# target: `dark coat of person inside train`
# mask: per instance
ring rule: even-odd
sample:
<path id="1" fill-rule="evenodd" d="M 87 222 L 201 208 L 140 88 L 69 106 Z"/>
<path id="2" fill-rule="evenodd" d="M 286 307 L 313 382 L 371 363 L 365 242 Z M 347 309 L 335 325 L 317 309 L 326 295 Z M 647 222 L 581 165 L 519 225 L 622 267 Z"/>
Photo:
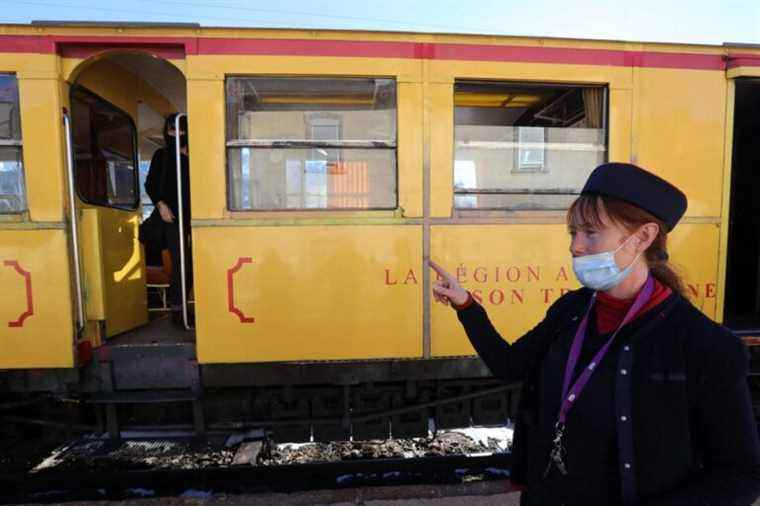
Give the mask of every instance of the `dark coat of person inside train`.
<path id="1" fill-rule="evenodd" d="M 176 162 L 176 113 L 166 117 L 164 128 L 164 146 L 156 150 L 152 158 L 145 183 L 145 189 L 155 207 L 153 213 L 146 221 L 152 229 L 157 229 L 160 233 L 151 235 L 160 245 L 150 244 L 152 248 L 165 248 L 169 250 L 172 265 L 168 300 L 174 322 L 180 323 L 182 316 L 182 285 L 180 263 L 180 229 L 184 235 L 186 283 L 186 292 L 189 292 L 192 285 L 192 265 L 190 239 L 190 192 L 187 121 L 185 116 L 180 117 L 179 130 L 181 168 L 182 206 L 182 225 L 180 220 Z"/>
<path id="2" fill-rule="evenodd" d="M 436 300 L 453 306 L 474 348 L 494 375 L 506 382 L 522 382 L 521 402 L 515 425 L 512 480 L 522 485 L 521 505 L 751 505 L 760 495 L 760 445 L 747 382 L 748 353 L 742 341 L 727 329 L 709 319 L 684 296 L 684 283 L 669 262 L 666 239 L 686 211 L 687 197 L 672 184 L 632 164 L 608 163 L 595 168 L 567 215 L 573 269 L 582 287 L 559 298 L 535 327 L 511 344 L 501 338 L 481 305 L 447 271 L 430 261 L 439 278 L 432 291 Z"/>

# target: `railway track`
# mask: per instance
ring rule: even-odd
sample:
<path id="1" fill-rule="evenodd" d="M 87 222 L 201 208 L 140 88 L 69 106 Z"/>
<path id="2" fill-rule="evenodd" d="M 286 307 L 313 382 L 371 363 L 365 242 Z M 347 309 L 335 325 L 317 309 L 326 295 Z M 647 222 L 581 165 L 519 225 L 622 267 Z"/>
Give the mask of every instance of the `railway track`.
<path id="1" fill-rule="evenodd" d="M 200 490 L 228 494 L 241 494 L 353 488 L 359 487 L 422 484 L 448 484 L 482 480 L 505 480 L 510 463 L 508 453 L 472 456 L 445 456 L 421 458 L 399 458 L 288 465 L 208 468 L 117 471 L 48 471 L 0 475 L 0 485 L 3 491 L 0 503 L 110 500 L 149 496 L 154 497 L 178 496 L 188 490 Z"/>

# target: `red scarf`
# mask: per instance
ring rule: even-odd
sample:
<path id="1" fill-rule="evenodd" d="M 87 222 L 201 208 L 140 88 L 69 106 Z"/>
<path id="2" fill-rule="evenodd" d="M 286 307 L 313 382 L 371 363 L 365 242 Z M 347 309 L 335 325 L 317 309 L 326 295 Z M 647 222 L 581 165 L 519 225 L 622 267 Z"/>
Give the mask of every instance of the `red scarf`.
<path id="1" fill-rule="evenodd" d="M 596 319 L 598 332 L 602 335 L 616 330 L 622 321 L 635 300 L 635 296 L 629 299 L 619 299 L 603 292 L 598 292 L 597 296 L 596 311 Z M 665 300 L 672 292 L 672 290 L 655 279 L 654 282 L 654 291 L 649 300 L 634 317 L 635 318 L 645 313 Z"/>

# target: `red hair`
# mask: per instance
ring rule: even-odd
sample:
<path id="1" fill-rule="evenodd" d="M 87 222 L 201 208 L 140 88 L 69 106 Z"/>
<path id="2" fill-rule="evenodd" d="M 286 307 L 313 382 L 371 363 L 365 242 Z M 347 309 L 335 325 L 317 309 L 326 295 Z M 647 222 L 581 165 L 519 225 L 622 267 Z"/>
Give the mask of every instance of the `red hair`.
<path id="1" fill-rule="evenodd" d="M 605 225 L 603 218 L 604 214 L 612 221 L 632 233 L 645 223 L 656 223 L 659 228 L 656 238 L 645 252 L 644 257 L 652 275 L 664 285 L 669 287 L 675 292 L 681 294 L 685 292 L 683 280 L 668 260 L 667 245 L 667 229 L 664 222 L 642 209 L 619 199 L 601 195 L 582 195 L 571 204 L 567 214 L 567 224 L 570 229 L 577 229 L 589 226 L 600 228 Z"/>

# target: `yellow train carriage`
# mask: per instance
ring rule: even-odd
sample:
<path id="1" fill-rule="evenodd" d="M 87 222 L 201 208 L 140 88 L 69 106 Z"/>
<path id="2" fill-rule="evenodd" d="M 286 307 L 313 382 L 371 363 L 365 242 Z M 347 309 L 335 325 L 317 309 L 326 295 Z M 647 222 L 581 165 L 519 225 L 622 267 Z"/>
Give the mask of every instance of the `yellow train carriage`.
<path id="1" fill-rule="evenodd" d="M 64 389 L 105 395 L 109 407 L 119 392 L 188 388 L 197 402 L 204 387 L 324 384 L 352 385 L 397 380 L 425 381 L 487 377 L 450 309 L 432 301 L 426 258 L 436 258 L 482 301 L 507 340 L 515 339 L 541 318 L 549 304 L 577 285 L 570 266 L 564 212 L 594 165 L 606 160 L 638 162 L 682 188 L 690 199 L 686 216 L 672 237 L 671 258 L 682 267 L 693 302 L 709 316 L 751 336 L 760 326 L 757 213 L 753 215 L 759 129 L 754 122 L 760 107 L 760 47 L 706 46 L 532 38 L 363 32 L 201 28 L 193 25 L 67 24 L 0 25 L 0 324 L 0 387 L 6 390 Z M 150 208 L 140 177 L 161 142 L 162 119 L 171 112 L 186 112 L 189 120 L 193 271 L 195 328 L 179 330 L 149 316 L 144 249 L 137 240 L 137 226 Z M 306 407 L 289 397 L 274 403 L 315 415 L 331 402 Z"/>

